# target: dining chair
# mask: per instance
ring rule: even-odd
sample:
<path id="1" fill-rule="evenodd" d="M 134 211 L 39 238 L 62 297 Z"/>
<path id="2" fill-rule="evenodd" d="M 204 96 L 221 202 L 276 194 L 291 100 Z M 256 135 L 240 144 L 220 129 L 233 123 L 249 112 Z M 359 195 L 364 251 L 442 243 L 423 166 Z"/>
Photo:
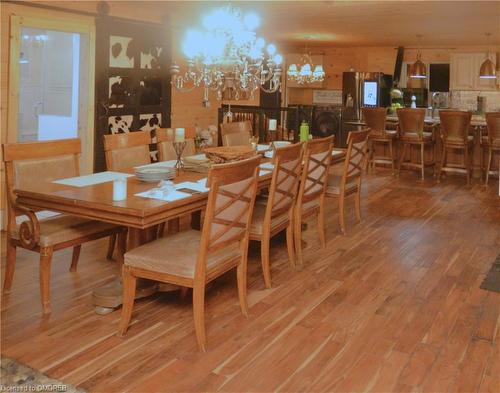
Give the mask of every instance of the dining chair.
<path id="1" fill-rule="evenodd" d="M 79 176 L 79 156 L 81 152 L 81 144 L 79 138 L 53 141 L 3 144 L 3 158 L 5 165 L 8 219 L 7 226 L 7 253 L 3 292 L 10 293 L 14 274 L 16 259 L 16 249 L 19 247 L 40 253 L 40 284 L 41 300 L 44 314 L 49 314 L 51 310 L 50 297 L 50 281 L 52 257 L 54 252 L 64 248 L 73 247 L 73 251 L 70 271 L 76 271 L 82 243 L 112 235 L 118 235 L 119 239 L 120 251 L 119 258 L 122 259 L 124 240 L 126 233 L 126 228 L 94 220 L 80 218 L 64 214 L 60 214 L 44 219 L 38 217 L 35 211 L 18 203 L 14 190 L 28 187 L 33 189 L 58 179 Z"/>
<path id="2" fill-rule="evenodd" d="M 221 129 L 221 134 L 222 138 L 223 146 L 248 145 L 250 144 L 250 139 L 253 134 L 252 129 L 251 122 L 248 120 L 244 121 L 238 122 L 223 123 L 220 125 Z"/>
<path id="3" fill-rule="evenodd" d="M 334 135 L 324 138 L 308 140 L 305 145 L 304 154 L 304 163 L 298 193 L 294 210 L 293 225 L 295 251 L 299 267 L 303 267 L 302 248 L 302 237 L 301 230 L 303 221 L 312 217 L 316 217 L 318 233 L 321 246 L 325 247 L 324 218 L 324 200 L 327 182 L 327 176 L 332 154 Z"/>
<path id="4" fill-rule="evenodd" d="M 339 199 L 339 223 L 342 234 L 345 234 L 344 210 L 346 197 L 355 194 L 355 207 L 356 217 L 359 223 L 361 220 L 361 184 L 363 164 L 366 159 L 366 145 L 370 137 L 371 129 L 366 129 L 359 131 L 353 131 L 348 134 L 347 145 L 347 150 L 341 177 L 334 174 L 329 174 L 326 191 L 326 197 L 334 197 Z"/>
<path id="5" fill-rule="evenodd" d="M 174 138 L 173 134 L 168 132 L 170 131 L 159 127 L 156 131 L 156 138 L 158 153 L 158 161 L 177 160 L 177 155 L 173 144 Z M 195 143 L 193 138 L 185 139 L 186 145 L 182 154 L 182 157 L 190 156 L 196 154 L 196 150 Z"/>
<path id="6" fill-rule="evenodd" d="M 205 351 L 206 345 L 206 337 L 204 319 L 204 300 L 206 284 L 232 269 L 237 267 L 237 281 L 240 306 L 243 314 L 247 316 L 246 284 L 249 229 L 257 188 L 259 157 L 256 156 L 245 160 L 212 166 L 208 175 L 207 183 L 210 188 L 202 231 L 188 230 L 143 245 L 125 254 L 123 270 L 123 309 L 118 334 L 122 336 L 126 333 L 133 309 L 137 278 L 145 278 L 189 288 L 193 288 L 193 308 L 196 336 L 200 350 Z"/>
<path id="7" fill-rule="evenodd" d="M 439 112 L 440 120 L 440 136 L 442 143 L 441 165 L 438 171 L 437 181 L 440 182 L 442 172 L 451 172 L 466 173 L 467 183 L 469 186 L 472 173 L 472 158 L 474 139 L 472 135 L 469 134 L 472 112 L 447 110 Z M 456 164 L 448 165 L 447 157 L 449 150 L 463 153 L 462 158 L 462 165 Z"/>
<path id="8" fill-rule="evenodd" d="M 435 153 L 434 149 L 435 145 L 434 133 L 425 131 L 425 117 L 426 109 L 422 108 L 398 108 L 397 113 L 399 121 L 399 136 L 402 146 L 398 166 L 398 177 L 400 174 L 401 168 L 403 165 L 410 168 L 420 169 L 422 180 L 425 180 L 425 168 L 429 166 L 435 167 Z M 420 148 L 420 162 L 416 163 L 411 161 L 411 153 L 413 145 Z M 432 148 L 432 159 L 427 162 L 425 160 L 425 148 Z M 410 161 L 405 161 L 406 153 L 410 153 Z"/>
<path id="9" fill-rule="evenodd" d="M 481 154 L 484 150 L 486 148 L 488 152 L 486 167 L 484 167 L 483 162 L 483 157 L 481 160 L 481 165 L 485 173 L 485 185 L 488 185 L 489 177 L 491 170 L 491 166 L 494 152 L 500 153 L 500 112 L 487 112 L 485 116 L 487 127 L 487 135 L 481 137 Z M 500 167 L 499 169 L 499 178 L 500 176 Z"/>
<path id="10" fill-rule="evenodd" d="M 104 147 L 107 169 L 111 171 L 117 171 L 151 163 L 151 159 L 149 147 L 151 143 L 151 135 L 150 131 L 137 131 L 126 133 L 104 135 Z"/>
<path id="11" fill-rule="evenodd" d="M 368 166 L 374 167 L 376 163 L 385 164 L 391 164 L 393 176 L 395 173 L 395 166 L 396 158 L 394 154 L 394 144 L 397 137 L 397 130 L 390 130 L 386 128 L 386 123 L 387 109 L 381 107 L 373 108 L 363 107 L 362 109 L 363 115 L 366 125 L 370 130 L 369 141 L 369 151 Z M 388 154 L 380 155 L 375 156 L 375 147 L 380 144 L 385 153 L 386 149 L 388 149 Z"/>
<path id="12" fill-rule="evenodd" d="M 253 214 L 250 229 L 250 240 L 260 241 L 261 247 L 261 261 L 264 279 L 265 284 L 267 288 L 271 288 L 270 257 L 269 259 L 270 243 L 270 239 L 281 231 L 286 230 L 286 235 L 287 249 L 290 263 L 294 266 L 293 221 L 293 210 L 301 173 L 302 159 L 302 144 L 299 143 L 275 149 L 275 153 L 273 159 L 273 173 L 268 192 L 268 196 L 265 203 L 256 203 Z"/>

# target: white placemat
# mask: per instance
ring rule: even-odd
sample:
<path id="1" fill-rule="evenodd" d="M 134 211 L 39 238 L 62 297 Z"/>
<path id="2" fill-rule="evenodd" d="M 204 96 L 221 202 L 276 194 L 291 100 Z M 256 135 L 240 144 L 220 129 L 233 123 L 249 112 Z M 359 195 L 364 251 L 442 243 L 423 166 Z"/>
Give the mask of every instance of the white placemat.
<path id="1" fill-rule="evenodd" d="M 133 169 L 138 169 L 154 167 L 161 167 L 174 168 L 176 163 L 176 160 L 170 160 L 166 161 L 162 161 L 150 164 L 148 164 L 136 167 Z"/>
<path id="2" fill-rule="evenodd" d="M 56 180 L 53 183 L 71 186 L 78 187 L 82 187 L 99 184 L 112 181 L 123 178 L 127 178 L 133 176 L 133 175 L 125 173 L 115 172 L 110 171 L 101 172 L 89 175 L 75 177 Z"/>
<path id="3" fill-rule="evenodd" d="M 259 165 L 262 170 L 264 170 L 273 171 L 274 169 L 274 165 L 272 163 L 268 162 L 264 163 L 263 163 Z"/>
<path id="4" fill-rule="evenodd" d="M 262 144 L 258 144 L 257 147 L 257 151 L 259 152 L 263 152 L 269 149 L 270 146 L 268 145 Z"/>

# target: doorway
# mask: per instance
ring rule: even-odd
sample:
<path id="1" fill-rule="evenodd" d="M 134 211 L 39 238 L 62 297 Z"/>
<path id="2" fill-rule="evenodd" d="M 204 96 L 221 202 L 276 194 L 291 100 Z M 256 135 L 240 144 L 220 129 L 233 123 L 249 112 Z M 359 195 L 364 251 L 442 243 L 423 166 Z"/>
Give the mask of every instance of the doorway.
<path id="1" fill-rule="evenodd" d="M 81 173 L 90 173 L 93 168 L 94 97 L 94 75 L 95 27 L 93 23 L 70 23 L 56 20 L 11 16 L 11 41 L 9 121 L 9 133 L 8 138 L 10 142 L 41 141 L 78 138 L 82 141 Z"/>

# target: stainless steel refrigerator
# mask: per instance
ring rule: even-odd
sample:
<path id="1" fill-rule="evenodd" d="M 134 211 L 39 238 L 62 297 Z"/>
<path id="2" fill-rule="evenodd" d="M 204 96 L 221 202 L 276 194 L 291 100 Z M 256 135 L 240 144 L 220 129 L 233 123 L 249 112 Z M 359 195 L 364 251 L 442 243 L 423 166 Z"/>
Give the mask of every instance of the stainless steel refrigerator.
<path id="1" fill-rule="evenodd" d="M 363 120 L 362 113 L 362 107 L 386 107 L 390 106 L 390 90 L 392 87 L 392 75 L 387 75 L 380 72 L 343 72 L 343 78 L 342 91 L 343 107 L 342 120 L 343 120 L 340 146 L 346 146 L 347 136 L 349 131 L 355 130 L 359 127 L 354 124 L 348 124 L 351 122 L 360 122 Z"/>

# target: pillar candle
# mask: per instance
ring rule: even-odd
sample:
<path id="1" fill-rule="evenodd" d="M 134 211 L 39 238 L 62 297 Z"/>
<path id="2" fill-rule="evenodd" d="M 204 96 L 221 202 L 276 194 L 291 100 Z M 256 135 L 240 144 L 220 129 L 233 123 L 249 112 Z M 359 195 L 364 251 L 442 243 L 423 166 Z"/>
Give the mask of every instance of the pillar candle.
<path id="1" fill-rule="evenodd" d="M 270 119 L 269 122 L 269 131 L 276 131 L 277 129 L 277 120 L 275 119 Z"/>
<path id="2" fill-rule="evenodd" d="M 185 129 L 183 128 L 176 128 L 175 131 L 175 142 L 184 142 L 185 140 Z"/>
<path id="3" fill-rule="evenodd" d="M 169 141 L 173 141 L 174 139 L 174 130 L 171 128 L 167 128 L 166 130 L 167 136 Z"/>
<path id="4" fill-rule="evenodd" d="M 119 178 L 113 181 L 113 201 L 121 201 L 127 199 L 127 180 L 124 176 L 123 178 Z"/>

